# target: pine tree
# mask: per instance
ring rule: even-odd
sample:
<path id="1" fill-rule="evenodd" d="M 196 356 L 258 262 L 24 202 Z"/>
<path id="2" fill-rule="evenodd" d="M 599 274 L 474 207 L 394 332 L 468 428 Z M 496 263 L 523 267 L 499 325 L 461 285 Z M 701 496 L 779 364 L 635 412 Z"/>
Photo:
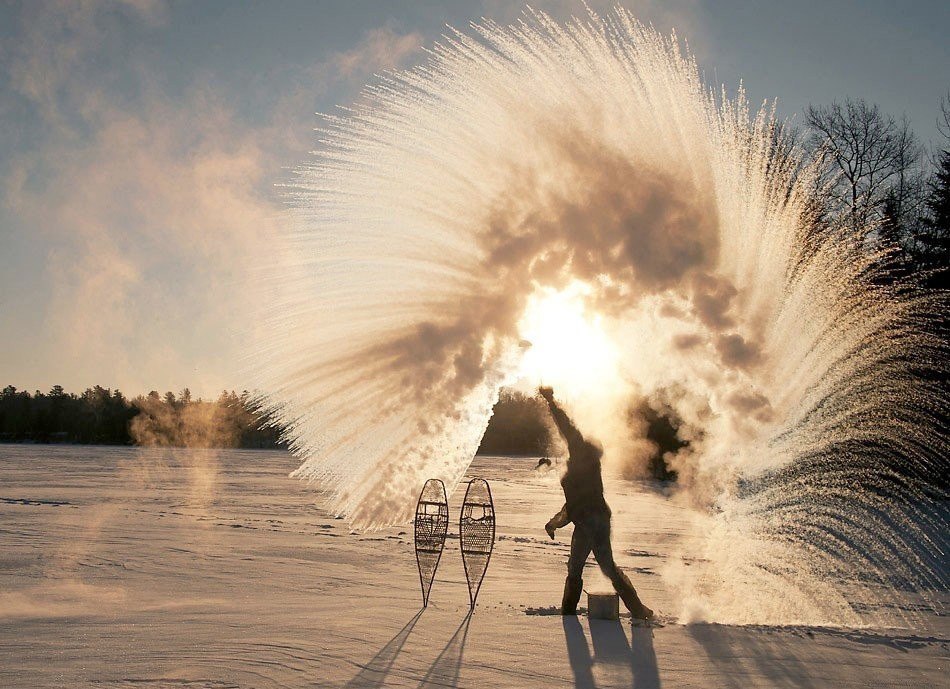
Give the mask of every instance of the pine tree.
<path id="1" fill-rule="evenodd" d="M 878 229 L 878 236 L 879 244 L 891 252 L 887 261 L 887 270 L 886 277 L 882 278 L 888 280 L 906 276 L 914 267 L 908 247 L 910 237 L 916 229 L 912 224 L 907 222 L 907 213 L 902 211 L 900 200 L 896 193 L 890 193 L 884 198 L 881 223 Z"/>
<path id="2" fill-rule="evenodd" d="M 920 246 L 917 261 L 920 268 L 933 274 L 931 282 L 935 286 L 947 288 L 950 269 L 950 150 L 941 150 L 936 159 L 936 168 L 929 181 L 929 193 L 925 203 L 927 212 L 921 221 L 924 230 L 917 239 Z"/>

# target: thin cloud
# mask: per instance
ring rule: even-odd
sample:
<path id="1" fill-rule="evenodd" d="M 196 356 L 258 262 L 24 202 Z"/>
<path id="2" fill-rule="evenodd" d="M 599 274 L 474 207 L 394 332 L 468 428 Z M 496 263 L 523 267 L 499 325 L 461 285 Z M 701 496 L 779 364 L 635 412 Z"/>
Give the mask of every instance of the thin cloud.
<path id="1" fill-rule="evenodd" d="M 407 61 L 421 52 L 424 39 L 421 34 L 415 32 L 401 34 L 388 27 L 382 27 L 368 31 L 354 48 L 337 53 L 323 64 L 335 71 L 339 78 L 351 79 L 356 78 L 363 80 L 367 75 L 379 70 L 394 69 L 405 65 Z"/>
<path id="2" fill-rule="evenodd" d="M 255 263 L 268 254 L 283 206 L 272 184 L 286 174 L 283 169 L 312 146 L 313 102 L 331 88 L 356 91 L 375 72 L 404 66 L 421 48 L 421 36 L 384 27 L 367 32 L 358 44 L 297 71 L 296 82 L 260 122 L 245 121 L 211 75 L 195 78 L 183 93 L 170 94 L 160 74 L 131 47 L 122 43 L 123 22 L 156 28 L 168 20 L 168 5 L 157 0 L 117 3 L 28 3 L 21 9 L 17 42 L 7 49 L 6 67 L 13 97 L 21 99 L 37 117 L 38 145 L 22 148 L 9 158 L 1 179 L 4 206 L 18 220 L 16 231 L 37 233 L 49 249 L 42 279 L 51 288 L 45 305 L 47 331 L 36 336 L 59 354 L 57 362 L 39 362 L 45 369 L 29 375 L 79 387 L 101 382 L 136 392 L 155 387 L 193 386 L 206 395 L 236 384 L 245 307 L 256 296 L 249 287 Z M 138 86 L 133 94 L 115 87 L 116 76 L 130 71 Z"/>

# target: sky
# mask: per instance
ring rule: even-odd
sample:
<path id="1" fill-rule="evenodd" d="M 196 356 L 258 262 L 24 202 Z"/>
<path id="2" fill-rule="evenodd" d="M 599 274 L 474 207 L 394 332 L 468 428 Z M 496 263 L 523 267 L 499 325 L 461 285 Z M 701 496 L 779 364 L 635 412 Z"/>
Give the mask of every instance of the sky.
<path id="1" fill-rule="evenodd" d="M 0 3 L 0 371 L 0 384 L 44 392 L 57 383 L 74 392 L 98 384 L 132 394 L 185 388 L 205 396 L 245 387 L 243 342 L 247 334 L 248 266 L 265 253 L 285 204 L 280 185 L 317 145 L 318 115 L 353 102 L 377 73 L 419 65 L 449 25 L 462 30 L 483 16 L 505 24 L 519 19 L 523 5 L 503 0 L 282 2 L 141 0 Z M 707 83 L 734 91 L 742 83 L 752 104 L 776 98 L 780 115 L 801 122 L 804 107 L 846 97 L 865 98 L 895 116 L 905 115 L 925 145 L 937 141 L 936 121 L 940 99 L 950 88 L 950 3 L 924 0 L 893 2 L 832 0 L 792 2 L 633 0 L 623 6 L 664 33 L 674 30 L 696 56 Z M 531 5 L 561 19 L 585 13 L 583 3 L 570 0 L 536 0 Z M 612 2 L 589 2 L 594 11 L 606 11 Z"/>

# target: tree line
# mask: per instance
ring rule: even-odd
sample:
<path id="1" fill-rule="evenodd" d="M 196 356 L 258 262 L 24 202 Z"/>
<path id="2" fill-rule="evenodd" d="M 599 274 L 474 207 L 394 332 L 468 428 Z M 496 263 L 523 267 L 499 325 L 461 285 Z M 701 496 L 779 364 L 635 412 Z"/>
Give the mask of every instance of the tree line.
<path id="1" fill-rule="evenodd" d="M 62 443 L 202 448 L 283 448 L 279 430 L 254 406 L 252 394 L 223 391 L 215 401 L 194 399 L 187 388 L 176 395 L 170 391 L 162 395 L 155 391 L 129 399 L 120 391 L 96 386 L 77 395 L 68 393 L 58 384 L 47 393 L 20 391 L 9 385 L 0 392 L 0 442 Z M 528 395 L 516 390 L 502 389 L 478 450 L 478 454 L 536 456 L 549 455 L 554 448 L 555 431 L 546 403 L 537 395 Z M 643 401 L 632 413 L 640 414 L 647 422 L 647 437 L 657 448 L 647 467 L 654 477 L 664 480 L 676 478 L 663 461 L 663 453 L 675 451 L 686 444 L 676 436 L 676 419 L 653 410 Z"/>
<path id="2" fill-rule="evenodd" d="M 0 393 L 0 442 L 62 443 L 178 447 L 265 448 L 283 447 L 278 429 L 256 408 L 250 392 L 225 391 L 215 400 L 194 399 L 187 387 L 179 393 L 167 392 L 162 395 L 155 391 L 129 399 L 119 390 L 94 386 L 79 394 L 68 393 L 57 384 L 48 393 L 21 391 L 9 384 Z M 511 390 L 503 390 L 478 451 L 485 454 L 541 455 L 547 453 L 552 439 L 547 411 L 540 398 Z"/>
<path id="3" fill-rule="evenodd" d="M 530 396 L 515 390 L 503 389 L 484 434 L 478 452 L 487 455 L 519 455 L 536 456 L 548 454 L 551 445 L 552 437 L 547 405 L 538 395 Z"/>
<path id="4" fill-rule="evenodd" d="M 204 447 L 270 448 L 280 446 L 279 433 L 255 407 L 250 392 L 237 393 L 225 391 L 214 401 L 194 399 L 187 387 L 178 394 L 167 392 L 162 396 L 156 391 L 129 399 L 119 390 L 93 386 L 80 394 L 68 393 L 57 384 L 48 393 L 21 391 L 10 384 L 0 392 L 0 442 L 21 442 Z"/>

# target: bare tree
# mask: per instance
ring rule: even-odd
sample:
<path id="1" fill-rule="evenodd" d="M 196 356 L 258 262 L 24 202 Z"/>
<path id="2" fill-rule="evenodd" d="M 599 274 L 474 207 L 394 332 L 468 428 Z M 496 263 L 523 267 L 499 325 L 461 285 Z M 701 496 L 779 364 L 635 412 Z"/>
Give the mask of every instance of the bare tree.
<path id="1" fill-rule="evenodd" d="M 810 132 L 809 143 L 816 156 L 825 164 L 827 187 L 830 192 L 830 213 L 842 215 L 855 231 L 868 235 L 873 232 L 887 243 L 894 243 L 908 219 L 916 217 L 921 197 L 922 177 L 922 151 L 905 117 L 898 120 L 881 112 L 878 106 L 859 100 L 848 99 L 842 104 L 836 102 L 828 106 L 809 106 L 806 112 L 806 124 Z"/>
<path id="2" fill-rule="evenodd" d="M 945 145 L 950 143 L 950 91 L 941 99 L 940 108 L 941 112 L 937 122 L 937 129 L 944 139 Z"/>

